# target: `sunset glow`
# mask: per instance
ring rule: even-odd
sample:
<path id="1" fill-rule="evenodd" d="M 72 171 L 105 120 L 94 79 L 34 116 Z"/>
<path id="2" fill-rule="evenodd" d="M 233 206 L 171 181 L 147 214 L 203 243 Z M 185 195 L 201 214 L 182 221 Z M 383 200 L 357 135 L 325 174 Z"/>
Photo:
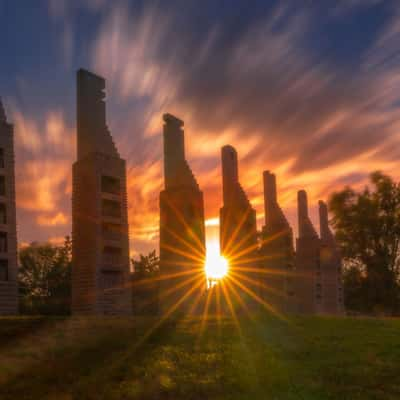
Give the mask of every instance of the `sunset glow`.
<path id="1" fill-rule="evenodd" d="M 229 269 L 228 260 L 220 254 L 219 244 L 216 240 L 212 242 L 207 244 L 205 270 L 208 281 L 216 281 L 223 278 L 227 275 Z"/>
<path id="2" fill-rule="evenodd" d="M 84 66 L 95 71 L 107 80 L 108 123 L 116 144 L 127 164 L 127 176 L 131 253 L 136 257 L 158 248 L 158 196 L 163 187 L 161 115 L 166 110 L 181 116 L 187 129 L 186 148 L 188 159 L 205 197 L 205 216 L 209 223 L 206 227 L 208 237 L 218 216 L 221 204 L 219 152 L 221 146 L 230 143 L 238 150 L 241 165 L 240 178 L 257 215 L 259 228 L 263 225 L 262 170 L 275 171 L 279 180 L 279 196 L 281 205 L 296 233 L 296 192 L 300 186 L 308 191 L 311 218 L 317 222 L 316 202 L 348 184 L 354 187 L 363 187 L 370 171 L 379 169 L 397 178 L 398 174 L 398 88 L 399 84 L 396 51 L 398 34 L 396 13 L 389 12 L 366 41 L 353 19 L 359 11 L 370 8 L 372 2 L 341 2 L 347 6 L 333 5 L 314 21 L 311 9 L 298 10 L 289 6 L 273 6 L 264 1 L 257 18 L 242 19 L 234 35 L 231 28 L 236 25 L 235 6 L 228 12 L 227 21 L 232 17 L 235 23 L 221 24 L 217 12 L 197 30 L 200 34 L 193 37 L 187 34 L 199 20 L 190 6 L 165 13 L 161 3 L 148 3 L 141 9 L 126 2 L 84 1 L 50 1 L 28 6 L 26 14 L 35 16 L 23 30 L 28 33 L 7 49 L 9 60 L 19 60 L 21 54 L 31 55 L 24 69 L 13 76 L 11 70 L 4 70 L 1 94 L 9 121 L 15 125 L 16 180 L 17 213 L 20 242 L 48 241 L 71 233 L 70 204 L 72 182 L 71 165 L 75 158 L 76 125 L 73 105 L 75 94 L 72 76 L 76 66 Z M 331 38 L 336 58 L 324 59 L 323 49 L 312 46 L 316 31 L 330 24 L 338 24 L 340 34 Z M 45 76 L 36 73 L 42 65 L 53 65 L 53 85 L 46 84 Z M 7 26 L 19 27 L 21 23 L 18 13 L 11 13 L 2 36 L 8 35 Z M 342 45 L 343 25 L 350 30 L 346 33 L 359 47 L 353 49 Z M 34 57 L 31 41 L 44 49 L 41 58 Z M 349 74 L 350 69 L 356 67 L 358 80 Z M 75 23 L 83 10 L 85 23 Z M 91 34 L 86 33 L 85 26 L 93 27 Z M 316 57 L 327 62 L 315 63 Z M 210 109 L 223 111 L 210 114 Z M 303 98 L 302 108 L 297 104 Z"/>

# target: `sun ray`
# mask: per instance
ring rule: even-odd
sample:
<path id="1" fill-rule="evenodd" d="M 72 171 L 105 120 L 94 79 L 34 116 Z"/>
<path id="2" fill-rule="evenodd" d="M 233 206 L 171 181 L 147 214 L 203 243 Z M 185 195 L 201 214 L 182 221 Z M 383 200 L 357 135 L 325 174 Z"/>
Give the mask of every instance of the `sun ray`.
<path id="1" fill-rule="evenodd" d="M 235 242 L 233 246 L 228 249 L 225 250 L 225 253 L 228 258 L 232 258 L 235 254 L 235 252 L 243 246 L 243 244 L 247 242 L 252 237 L 254 233 L 253 232 L 249 232 L 247 233 L 241 237 L 241 239 Z M 258 250 L 258 243 L 256 243 L 256 246 Z"/>
<path id="2" fill-rule="evenodd" d="M 233 319 L 236 326 L 238 330 L 240 336 L 242 337 L 242 330 L 237 316 L 233 305 L 229 294 L 225 286 L 224 282 L 221 282 L 221 286 L 223 294 Z"/>
<path id="3" fill-rule="evenodd" d="M 169 207 L 174 213 L 179 221 L 181 222 L 189 234 L 195 241 L 199 246 L 199 248 L 205 251 L 204 245 L 198 236 L 193 230 L 192 228 L 187 222 L 185 218 L 179 210 L 177 210 L 174 204 L 168 200 L 166 200 Z"/>
<path id="4" fill-rule="evenodd" d="M 244 291 L 251 297 L 277 317 L 283 320 L 288 321 L 286 317 L 277 311 L 273 306 L 269 304 L 261 298 L 250 289 L 243 284 L 230 274 L 227 278 L 242 289 Z"/>
<path id="5" fill-rule="evenodd" d="M 269 291 L 281 297 L 285 297 L 285 293 L 276 289 L 273 288 L 264 283 L 250 277 L 244 274 L 236 272 L 237 271 L 232 271 L 230 276 L 236 276 L 242 280 L 246 281 L 256 286 L 260 287 Z"/>
<path id="6" fill-rule="evenodd" d="M 191 306 L 187 313 L 187 315 L 192 315 L 194 314 L 203 294 L 203 291 L 201 290 L 199 290 L 195 298 L 194 298 Z M 204 278 L 204 289 L 206 286 L 206 281 Z"/>
<path id="7" fill-rule="evenodd" d="M 168 250 L 174 253 L 185 257 L 197 262 L 201 263 L 204 261 L 203 258 L 198 257 L 198 258 L 194 256 L 190 253 L 173 247 L 164 243 L 161 246 L 162 249 Z"/>
<path id="8" fill-rule="evenodd" d="M 201 285 L 201 282 L 198 282 L 198 283 L 192 286 L 178 301 L 167 310 L 166 311 L 157 322 L 157 323 L 148 330 L 135 345 L 136 349 L 138 347 L 146 341 L 148 337 L 164 323 L 176 310 L 192 293 L 195 290 Z"/>
<path id="9" fill-rule="evenodd" d="M 213 293 L 213 289 L 212 288 L 207 290 L 207 293 L 205 305 L 201 318 L 201 322 L 199 331 L 198 340 L 200 340 L 204 331 L 205 325 L 208 319 L 208 313 L 211 297 Z"/>
<path id="10" fill-rule="evenodd" d="M 227 243 L 225 244 L 224 249 L 224 254 L 228 257 L 230 257 L 231 250 L 230 248 L 233 242 L 234 244 L 236 239 L 238 235 L 245 222 L 248 215 L 251 209 L 247 209 L 245 213 L 243 213 L 239 222 L 236 226 L 229 239 Z M 226 236 L 226 232 L 224 235 Z"/>
<path id="11" fill-rule="evenodd" d="M 240 295 L 237 290 L 231 282 L 230 282 L 228 278 L 225 282 L 225 283 L 231 291 L 243 309 L 247 316 L 253 319 L 252 313 L 250 311 L 249 307 Z"/>
<path id="12" fill-rule="evenodd" d="M 201 252 L 201 248 L 200 250 L 189 242 L 183 238 L 181 233 L 176 233 L 172 230 L 166 227 L 162 228 L 169 234 L 173 236 L 174 238 L 178 240 L 185 246 L 190 250 L 194 252 L 198 255 L 199 259 L 203 257 L 203 253 Z"/>

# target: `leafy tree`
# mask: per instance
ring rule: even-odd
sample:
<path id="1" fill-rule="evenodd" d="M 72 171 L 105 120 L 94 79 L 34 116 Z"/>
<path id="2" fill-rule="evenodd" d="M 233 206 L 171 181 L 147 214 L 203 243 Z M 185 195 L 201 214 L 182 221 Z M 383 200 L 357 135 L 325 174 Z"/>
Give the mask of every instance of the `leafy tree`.
<path id="1" fill-rule="evenodd" d="M 159 284 L 158 280 L 159 266 L 159 259 L 156 254 L 156 250 L 154 250 L 145 256 L 140 253 L 139 260 L 131 260 L 135 271 L 132 275 L 132 296 L 133 312 L 138 315 L 152 315 L 158 312 L 158 296 Z"/>
<path id="2" fill-rule="evenodd" d="M 69 314 L 70 310 L 71 282 L 71 257 L 72 245 L 70 237 L 66 237 L 63 246 L 56 246 L 49 244 L 42 244 L 34 243 L 22 249 L 19 254 L 20 263 L 19 274 L 20 306 L 22 313 L 29 314 L 62 315 Z"/>
<path id="3" fill-rule="evenodd" d="M 154 250 L 145 256 L 140 253 L 139 260 L 132 259 L 132 262 L 135 274 L 141 277 L 152 276 L 156 274 L 159 270 L 159 259 L 156 254 L 156 250 Z"/>
<path id="4" fill-rule="evenodd" d="M 341 247 L 345 263 L 345 298 L 348 306 L 363 308 L 359 311 L 398 313 L 400 309 L 400 293 L 399 282 L 400 274 L 399 251 L 400 229 L 400 185 L 396 183 L 389 177 L 380 172 L 373 172 L 370 177 L 372 188 L 367 187 L 359 193 L 348 187 L 343 190 L 332 195 L 329 202 L 329 206 L 333 216 L 332 222 L 338 242 Z"/>

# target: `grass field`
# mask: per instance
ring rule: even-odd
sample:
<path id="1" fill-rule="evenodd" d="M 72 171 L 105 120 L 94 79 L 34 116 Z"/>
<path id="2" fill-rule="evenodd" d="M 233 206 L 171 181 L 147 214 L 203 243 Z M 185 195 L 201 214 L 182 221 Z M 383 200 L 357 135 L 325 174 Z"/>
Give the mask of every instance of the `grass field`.
<path id="1" fill-rule="evenodd" d="M 200 319 L 175 320 L 154 329 L 157 319 L 111 319 L 0 318 L 0 399 L 80 399 L 307 399 L 386 399 L 400 399 L 400 320 L 358 319 L 347 318 L 297 317 L 284 322 L 267 316 L 253 320 L 241 318 L 238 325 L 231 319 L 218 320 L 210 317 L 203 326 Z"/>

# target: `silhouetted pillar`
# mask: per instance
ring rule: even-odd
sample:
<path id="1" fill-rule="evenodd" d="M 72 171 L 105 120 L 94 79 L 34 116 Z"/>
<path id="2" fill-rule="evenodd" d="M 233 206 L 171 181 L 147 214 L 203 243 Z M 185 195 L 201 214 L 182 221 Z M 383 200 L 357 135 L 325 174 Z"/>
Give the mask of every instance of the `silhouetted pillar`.
<path id="1" fill-rule="evenodd" d="M 183 183 L 181 177 L 180 177 L 182 165 L 185 165 L 184 142 L 183 121 L 169 114 L 164 114 L 164 122 L 165 122 L 163 131 L 164 145 L 164 163 L 165 185 L 166 189 L 177 187 Z"/>
<path id="2" fill-rule="evenodd" d="M 17 277 L 18 273 L 17 252 L 16 209 L 15 194 L 15 172 L 14 149 L 14 129 L 12 124 L 8 123 L 2 103 L 0 98 L 0 315 L 10 315 L 18 313 L 18 288 Z"/>
<path id="3" fill-rule="evenodd" d="M 341 256 L 334 237 L 329 227 L 328 216 L 328 210 L 326 205 L 323 201 L 319 201 L 320 230 L 321 244 L 320 258 L 322 279 L 322 312 L 329 314 L 343 314 L 343 298 L 342 275 L 342 263 Z"/>
<path id="4" fill-rule="evenodd" d="M 321 241 L 326 242 L 334 242 L 334 237 L 329 227 L 328 216 L 328 211 L 327 206 L 323 201 L 319 201 L 319 206 L 320 228 L 320 235 Z"/>
<path id="5" fill-rule="evenodd" d="M 296 242 L 296 259 L 295 263 L 296 267 L 296 298 L 299 312 L 304 313 L 313 313 L 322 311 L 322 289 L 321 278 L 320 255 L 320 240 L 313 226 L 308 214 L 308 206 L 306 191 L 302 190 L 298 192 L 298 224 L 299 236 Z"/>
<path id="6" fill-rule="evenodd" d="M 77 73 L 77 160 L 73 165 L 72 226 L 72 313 L 94 315 L 129 315 L 132 311 L 132 299 L 130 285 L 130 267 L 125 160 L 120 157 L 107 126 L 105 116 L 105 79 L 86 70 L 80 69 Z"/>
<path id="7" fill-rule="evenodd" d="M 164 168 L 165 188 L 160 194 L 160 272 L 162 277 L 160 285 L 159 302 L 163 315 L 174 313 L 197 313 L 196 301 L 205 289 L 206 283 L 204 268 L 205 256 L 205 230 L 203 194 L 200 190 L 196 180 L 185 158 L 184 149 L 184 140 L 183 121 L 170 114 L 165 114 L 163 118 L 164 122 Z"/>
<path id="8" fill-rule="evenodd" d="M 275 175 L 268 171 L 264 171 L 263 175 L 264 187 L 264 195 L 265 225 L 262 231 L 262 239 L 259 252 L 263 271 L 262 275 L 263 289 L 263 297 L 266 302 L 273 306 L 276 311 L 281 312 L 292 311 L 292 300 L 294 292 L 292 285 L 292 278 L 294 263 L 294 256 L 292 230 L 278 203 L 277 198 L 276 180 Z"/>
<path id="9" fill-rule="evenodd" d="M 277 203 L 276 176 L 269 171 L 264 171 L 263 175 L 264 189 L 264 199 L 265 221 L 265 225 L 268 226 L 274 224 L 275 215 L 275 211 Z"/>
<path id="10" fill-rule="evenodd" d="M 0 122 L 6 123 L 7 121 L 5 112 L 2 102 L 1 97 L 0 100 Z"/>
<path id="11" fill-rule="evenodd" d="M 223 190 L 223 200 L 224 204 L 228 204 L 235 200 L 232 198 L 235 194 L 236 189 L 239 183 L 238 180 L 238 167 L 237 152 L 231 145 L 227 145 L 221 148 L 222 166 Z"/>
<path id="12" fill-rule="evenodd" d="M 220 210 L 220 246 L 222 255 L 229 260 L 229 274 L 227 279 L 231 281 L 232 285 L 239 291 L 241 296 L 246 302 L 250 308 L 254 308 L 257 303 L 240 285 L 245 285 L 255 296 L 260 297 L 260 282 L 258 270 L 259 266 L 257 254 L 257 237 L 256 214 L 239 182 L 237 152 L 232 146 L 226 145 L 221 149 L 222 169 L 223 197 L 223 206 Z"/>

